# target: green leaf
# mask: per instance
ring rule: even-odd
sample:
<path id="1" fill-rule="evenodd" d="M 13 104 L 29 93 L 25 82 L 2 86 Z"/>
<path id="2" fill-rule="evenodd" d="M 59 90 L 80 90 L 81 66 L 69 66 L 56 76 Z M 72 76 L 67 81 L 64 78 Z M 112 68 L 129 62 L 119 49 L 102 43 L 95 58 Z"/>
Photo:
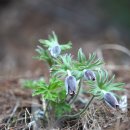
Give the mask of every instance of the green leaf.
<path id="1" fill-rule="evenodd" d="M 46 91 L 48 92 L 44 93 L 43 97 L 44 95 L 44 99 L 56 102 L 58 95 L 57 93 L 53 93 L 50 91 Z"/>
<path id="2" fill-rule="evenodd" d="M 52 66 L 51 70 L 51 74 L 54 76 L 59 77 L 63 77 L 67 75 L 67 70 L 71 70 L 69 71 L 73 70 L 73 60 L 71 54 L 66 54 L 64 55 L 59 57 L 55 60 L 55 64 Z"/>
<path id="3" fill-rule="evenodd" d="M 75 78 L 76 77 L 77 80 L 81 79 L 83 76 L 83 72 L 82 71 L 74 70 L 73 69 L 72 74 Z"/>
<path id="4" fill-rule="evenodd" d="M 52 65 L 53 64 L 53 60 L 51 56 L 48 51 L 49 50 L 44 50 L 42 47 L 38 46 L 37 47 L 36 51 L 38 54 L 39 55 L 34 57 L 34 58 L 40 60 L 42 60 L 48 62 L 49 65 Z"/>
<path id="5" fill-rule="evenodd" d="M 36 89 L 32 94 L 32 96 L 34 96 L 44 94 L 47 92 L 47 89 L 42 88 L 44 89 L 39 89 L 39 87 L 37 91 Z"/>
<path id="6" fill-rule="evenodd" d="M 71 112 L 71 108 L 70 105 L 64 102 L 65 103 L 61 103 L 55 104 L 55 109 L 56 117 L 58 118 L 62 116 L 62 115 L 66 113 L 70 113 Z"/>
<path id="7" fill-rule="evenodd" d="M 96 72 L 96 81 L 92 82 L 94 81 L 87 81 L 87 83 L 90 87 L 89 88 L 89 93 L 90 93 L 96 96 L 101 99 L 101 98 L 104 94 L 104 92 L 119 91 L 125 90 L 122 88 L 125 84 L 123 83 L 119 83 L 121 82 L 115 83 L 114 81 L 114 77 L 116 76 L 112 76 L 112 78 L 109 78 L 108 72 L 105 70 L 98 70 L 100 71 Z"/>
<path id="8" fill-rule="evenodd" d="M 33 90 L 39 89 L 44 87 L 45 85 L 46 87 L 46 84 L 44 80 L 45 79 L 41 79 L 37 80 L 26 80 L 23 84 L 24 87 L 27 88 L 31 88 Z"/>
<path id="9" fill-rule="evenodd" d="M 39 41 L 43 46 L 48 48 L 52 46 L 54 44 L 48 40 L 40 39 Z"/>
<path id="10" fill-rule="evenodd" d="M 53 34 L 48 36 L 48 40 L 40 39 L 39 41 L 43 46 L 47 48 L 51 48 L 54 44 L 59 44 L 57 34 L 56 36 L 55 32 L 53 32 L 51 33 Z M 65 44 L 61 44 L 60 47 L 62 51 L 65 51 L 72 48 L 72 44 L 73 43 L 69 42 Z"/>
<path id="11" fill-rule="evenodd" d="M 54 101 L 55 102 L 59 102 L 65 100 L 65 88 L 62 86 L 64 86 L 64 82 L 63 81 L 56 78 L 51 78 L 48 85 L 47 83 L 46 85 L 45 81 L 40 79 L 40 80 L 33 81 L 31 80 L 25 81 L 24 86 L 27 88 L 29 88 L 33 90 L 33 94 L 31 95 L 35 96 L 38 95 L 42 95 L 42 97 L 46 100 Z M 63 97 L 60 97 L 61 96 Z"/>
<path id="12" fill-rule="evenodd" d="M 39 42 L 45 47 L 49 48 L 53 46 L 54 44 L 58 44 L 58 39 L 55 33 L 56 32 L 52 32 L 52 33 L 53 34 L 48 36 L 48 40 L 40 39 Z"/>
<path id="13" fill-rule="evenodd" d="M 72 43 L 70 42 L 66 43 L 68 44 L 64 44 L 60 45 L 62 51 L 64 51 L 68 50 L 72 48 Z"/>
<path id="14" fill-rule="evenodd" d="M 54 31 L 52 31 L 52 35 L 49 35 L 49 39 L 53 41 L 58 42 L 58 40 L 57 36 Z"/>
<path id="15" fill-rule="evenodd" d="M 85 55 L 82 51 L 82 49 L 79 49 L 78 54 L 78 59 L 77 57 L 78 61 L 75 61 L 74 65 L 75 69 L 76 70 L 83 71 L 85 69 L 97 70 L 100 69 L 103 64 L 103 61 L 101 59 L 97 59 L 96 56 L 96 54 L 95 53 L 91 54 L 89 54 L 89 58 L 87 59 Z"/>
<path id="16" fill-rule="evenodd" d="M 84 53 L 83 54 L 81 47 L 78 52 L 78 60 L 80 63 L 84 63 L 85 60 L 86 62 L 86 57 Z"/>

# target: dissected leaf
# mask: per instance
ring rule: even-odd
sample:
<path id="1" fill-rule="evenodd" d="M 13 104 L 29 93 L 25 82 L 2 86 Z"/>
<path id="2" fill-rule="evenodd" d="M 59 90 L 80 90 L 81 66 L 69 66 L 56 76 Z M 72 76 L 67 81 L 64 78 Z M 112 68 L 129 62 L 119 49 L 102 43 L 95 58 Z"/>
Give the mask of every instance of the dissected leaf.
<path id="1" fill-rule="evenodd" d="M 122 88 L 124 85 L 124 83 L 119 83 L 121 82 L 115 83 L 114 80 L 114 76 L 111 77 L 113 78 L 109 78 L 108 72 L 104 70 L 101 70 L 97 72 L 96 75 L 96 81 L 94 81 L 94 82 L 90 80 L 91 81 L 87 81 L 87 84 L 90 86 L 89 91 L 90 93 L 101 98 L 103 96 L 104 92 L 119 91 L 125 90 Z"/>

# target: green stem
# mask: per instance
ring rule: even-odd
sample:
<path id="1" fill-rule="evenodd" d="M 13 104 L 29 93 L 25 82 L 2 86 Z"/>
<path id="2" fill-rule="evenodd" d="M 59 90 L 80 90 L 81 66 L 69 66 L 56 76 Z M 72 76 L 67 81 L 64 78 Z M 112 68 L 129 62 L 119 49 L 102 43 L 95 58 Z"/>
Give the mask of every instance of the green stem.
<path id="1" fill-rule="evenodd" d="M 45 117 L 47 121 L 48 123 L 50 119 L 49 118 L 49 113 L 50 115 L 49 110 L 50 101 L 48 100 L 47 99 L 47 103 L 45 111 L 44 115 L 45 113 Z"/>
<path id="2" fill-rule="evenodd" d="M 83 110 L 78 113 L 77 113 L 74 115 L 65 115 L 61 117 L 61 119 L 72 118 L 76 118 L 82 115 L 82 113 L 83 115 L 85 111 L 86 111 L 93 100 L 95 96 L 93 95 L 88 103 Z"/>
<path id="3" fill-rule="evenodd" d="M 47 101 L 46 109 L 45 110 L 45 115 L 47 112 L 49 107 L 49 103 L 51 102 Z"/>
<path id="4" fill-rule="evenodd" d="M 82 78 L 81 78 L 79 82 L 79 85 L 77 86 L 79 86 L 76 94 L 73 99 L 70 103 L 71 104 L 73 104 L 77 98 L 77 97 L 79 94 L 81 88 Z"/>

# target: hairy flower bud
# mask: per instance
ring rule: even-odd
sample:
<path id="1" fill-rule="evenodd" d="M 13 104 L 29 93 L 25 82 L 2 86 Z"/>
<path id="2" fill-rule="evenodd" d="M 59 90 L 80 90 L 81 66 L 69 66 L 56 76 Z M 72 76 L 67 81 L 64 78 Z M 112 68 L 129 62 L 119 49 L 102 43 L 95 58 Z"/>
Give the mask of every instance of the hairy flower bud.
<path id="1" fill-rule="evenodd" d="M 52 56 L 56 58 L 57 57 L 60 55 L 61 51 L 61 49 L 59 45 L 57 44 L 56 44 L 50 48 L 49 49 Z"/>
<path id="2" fill-rule="evenodd" d="M 119 104 L 116 98 L 112 93 L 108 92 L 104 94 L 104 99 L 105 101 L 110 107 L 115 109 L 119 107 Z"/>
<path id="3" fill-rule="evenodd" d="M 91 70 L 86 70 L 85 68 L 84 73 L 84 78 L 87 80 L 93 80 L 93 82 L 96 78 L 96 76 L 95 73 Z"/>
<path id="4" fill-rule="evenodd" d="M 74 95 L 76 92 L 76 86 L 77 82 L 76 84 L 76 78 L 73 76 L 67 76 L 65 80 L 66 94 Z"/>

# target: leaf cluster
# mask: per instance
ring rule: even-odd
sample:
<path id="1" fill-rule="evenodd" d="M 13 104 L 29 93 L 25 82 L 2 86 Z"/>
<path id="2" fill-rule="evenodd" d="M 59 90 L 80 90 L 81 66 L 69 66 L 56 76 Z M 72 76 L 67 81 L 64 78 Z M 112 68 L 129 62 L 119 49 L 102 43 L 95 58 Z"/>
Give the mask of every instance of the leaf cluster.
<path id="1" fill-rule="evenodd" d="M 51 78 L 49 82 L 49 84 L 45 83 L 45 81 L 43 80 L 37 80 L 35 81 L 31 80 L 27 80 L 24 84 L 25 87 L 28 88 L 29 88 L 33 90 L 33 96 L 38 95 L 42 95 L 42 96 L 45 100 L 49 100 L 55 102 L 61 102 L 65 99 L 66 95 L 66 93 L 64 87 L 63 87 L 64 85 L 63 81 L 56 78 Z"/>
<path id="2" fill-rule="evenodd" d="M 88 69 L 95 70 L 95 71 L 101 68 L 103 64 L 103 61 L 102 60 L 97 58 L 95 53 L 89 55 L 89 57 L 88 59 L 82 51 L 82 49 L 79 49 L 77 59 L 73 59 L 73 57 L 69 54 L 61 55 L 60 57 L 55 60 L 55 64 L 53 65 L 51 69 L 52 75 L 59 77 L 65 77 L 67 74 L 67 70 L 70 70 L 72 74 L 73 75 L 78 79 L 80 79 L 83 75 L 83 71 L 84 69 Z"/>
<path id="3" fill-rule="evenodd" d="M 69 42 L 65 44 L 59 44 L 58 38 L 55 33 L 56 32 L 52 32 L 52 35 L 49 35 L 48 40 L 42 39 L 39 40 L 39 41 L 41 44 L 41 46 L 37 46 L 36 52 L 38 53 L 38 56 L 35 57 L 36 59 L 43 60 L 49 63 L 50 67 L 52 65 L 54 61 L 53 60 L 52 56 L 50 54 L 49 49 L 55 45 L 58 44 L 60 47 L 62 51 L 64 51 L 68 50 L 72 48 L 72 46 L 71 48 L 72 44 L 73 43 Z"/>
<path id="4" fill-rule="evenodd" d="M 66 76 L 67 74 L 67 70 L 68 70 L 72 71 L 73 69 L 73 64 L 74 66 L 73 62 L 74 64 L 73 59 L 71 55 L 72 54 L 67 54 L 63 55 L 59 56 L 60 57 L 55 60 L 55 64 L 52 65 L 51 69 L 51 73 L 54 77 L 55 76 L 59 78 L 60 77 L 61 78 Z"/>
<path id="5" fill-rule="evenodd" d="M 117 91 L 121 91 L 125 89 L 122 88 L 124 85 L 125 84 L 120 82 L 116 83 L 114 82 L 115 76 L 110 77 L 112 78 L 109 77 L 108 72 L 102 69 L 100 71 L 99 69 L 96 73 L 96 81 L 94 81 L 94 82 L 90 80 L 86 82 L 88 83 L 87 84 L 91 87 L 89 87 L 89 93 L 90 93 L 96 96 L 100 99 L 102 99 L 105 92 Z"/>
<path id="6" fill-rule="evenodd" d="M 85 69 L 89 69 L 94 70 L 95 69 L 99 69 L 103 63 L 103 61 L 101 59 L 97 58 L 95 53 L 89 54 L 89 56 L 87 59 L 86 57 L 81 48 L 80 48 L 78 52 L 77 61 L 75 63 L 75 68 L 78 70 L 83 71 Z"/>
<path id="7" fill-rule="evenodd" d="M 70 104 L 69 104 L 66 102 L 54 103 L 56 102 L 51 102 L 52 107 L 53 106 L 55 114 L 57 118 L 61 117 L 62 115 L 66 113 L 70 113 L 71 112 L 71 108 Z"/>
<path id="8" fill-rule="evenodd" d="M 50 55 L 48 50 L 46 50 L 40 46 L 37 46 L 36 50 L 35 50 L 38 54 L 39 55 L 34 57 L 34 58 L 40 60 L 46 61 L 50 66 L 53 64 L 53 60 L 51 56 L 52 55 Z"/>

